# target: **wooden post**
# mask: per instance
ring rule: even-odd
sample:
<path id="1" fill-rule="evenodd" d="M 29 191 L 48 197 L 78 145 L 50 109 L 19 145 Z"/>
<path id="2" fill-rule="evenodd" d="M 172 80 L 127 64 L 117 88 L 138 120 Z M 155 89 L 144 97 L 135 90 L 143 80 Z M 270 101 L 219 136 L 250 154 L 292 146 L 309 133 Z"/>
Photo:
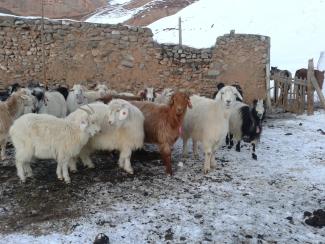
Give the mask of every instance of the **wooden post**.
<path id="1" fill-rule="evenodd" d="M 179 31 L 179 45 L 181 48 L 182 44 L 182 28 L 181 21 L 181 17 L 179 17 L 179 29 L 178 27 Z"/>
<path id="2" fill-rule="evenodd" d="M 307 115 L 313 115 L 314 111 L 313 109 L 314 105 L 314 92 L 312 84 L 312 77 L 314 77 L 314 66 L 313 59 L 310 59 L 308 62 L 307 80 Z"/>
<path id="3" fill-rule="evenodd" d="M 270 64 L 271 63 L 267 62 L 266 67 L 266 103 L 267 107 L 271 112 L 272 110 L 272 106 L 270 92 L 271 94 L 270 87 Z"/>
<path id="4" fill-rule="evenodd" d="M 43 74 L 43 82 L 46 87 L 48 87 L 47 81 L 46 78 L 46 69 L 45 56 L 45 52 L 44 41 L 45 43 L 44 36 L 44 0 L 41 0 L 41 10 L 42 14 L 41 23 L 41 39 L 42 57 L 42 64 L 43 70 L 42 68 Z"/>

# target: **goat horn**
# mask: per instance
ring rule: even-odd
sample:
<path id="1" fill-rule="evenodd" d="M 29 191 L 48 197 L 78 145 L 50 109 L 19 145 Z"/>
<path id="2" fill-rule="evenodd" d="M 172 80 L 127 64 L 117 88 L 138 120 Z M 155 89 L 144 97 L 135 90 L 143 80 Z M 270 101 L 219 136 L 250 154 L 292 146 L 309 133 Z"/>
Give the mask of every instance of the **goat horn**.
<path id="1" fill-rule="evenodd" d="M 95 113 L 94 109 L 90 106 L 87 104 L 86 105 L 92 113 Z"/>
<path id="2" fill-rule="evenodd" d="M 80 107 L 78 108 L 84 111 L 89 115 L 92 113 L 87 109 Z"/>

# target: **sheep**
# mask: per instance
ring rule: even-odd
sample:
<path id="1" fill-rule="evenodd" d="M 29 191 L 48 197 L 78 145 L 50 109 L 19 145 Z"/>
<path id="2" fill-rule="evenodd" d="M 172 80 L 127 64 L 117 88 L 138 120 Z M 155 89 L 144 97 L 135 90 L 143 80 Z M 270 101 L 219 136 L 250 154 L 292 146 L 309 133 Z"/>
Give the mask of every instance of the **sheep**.
<path id="1" fill-rule="evenodd" d="M 233 137 L 237 142 L 236 147 L 236 151 L 240 152 L 240 141 L 243 140 L 246 142 L 250 142 L 252 146 L 252 158 L 257 161 L 257 157 L 255 151 L 256 144 L 260 137 L 262 130 L 262 121 L 265 115 L 265 110 L 263 100 L 254 100 L 252 109 L 247 105 L 241 102 L 236 102 L 233 107 L 230 117 L 229 122 L 229 128 L 230 140 L 228 148 L 231 149 L 234 144 L 233 141 Z"/>
<path id="2" fill-rule="evenodd" d="M 193 142 L 193 152 L 194 156 L 197 156 L 197 141 L 201 142 L 203 145 L 205 157 L 204 166 L 204 172 L 205 174 L 209 172 L 211 168 L 216 166 L 215 157 L 215 153 L 225 138 L 229 127 L 229 118 L 231 113 L 231 109 L 237 97 L 242 99 L 242 97 L 236 88 L 232 86 L 224 86 L 219 92 L 214 100 L 209 98 L 202 97 L 195 95 L 191 96 L 191 101 L 193 108 L 186 113 L 183 124 L 183 131 L 182 135 L 183 143 L 183 156 L 187 157 L 188 152 L 187 145 L 187 141 L 191 138 Z"/>
<path id="3" fill-rule="evenodd" d="M 34 110 L 34 102 L 32 96 L 23 90 L 15 92 L 4 102 L 0 102 L 0 139 L 1 155 L 0 159 L 5 161 L 6 157 L 5 149 L 6 151 L 6 145 L 8 138 L 9 129 L 15 119 L 22 115 L 24 112 Z"/>
<path id="4" fill-rule="evenodd" d="M 66 117 L 67 113 L 67 104 L 65 100 L 63 95 L 59 92 L 55 91 L 49 92 L 50 91 L 45 91 L 44 88 L 38 87 L 34 87 L 36 88 L 32 88 L 32 95 L 36 96 L 37 102 L 37 110 L 36 112 L 40 114 L 50 114 L 59 118 L 63 118 Z"/>
<path id="5" fill-rule="evenodd" d="M 171 157 L 171 153 L 172 147 L 178 138 L 180 134 L 181 128 L 183 122 L 184 116 L 187 110 L 187 107 L 191 108 L 190 98 L 188 94 L 181 92 L 175 92 L 172 96 L 168 105 L 157 104 L 150 102 L 146 102 L 132 101 L 131 103 L 137 107 L 143 112 L 145 119 L 144 123 L 145 139 L 145 143 L 153 143 L 158 145 L 160 150 L 161 155 L 165 166 L 165 170 L 168 175 L 172 175 Z"/>
<path id="6" fill-rule="evenodd" d="M 133 174 L 133 169 L 131 165 L 130 159 L 132 151 L 143 147 L 144 135 L 144 117 L 142 113 L 138 108 L 126 101 L 119 99 L 114 99 L 107 105 L 99 103 L 90 104 L 99 118 L 101 122 L 101 132 L 90 139 L 88 143 L 84 146 L 79 155 L 84 165 L 94 169 L 94 165 L 90 158 L 90 154 L 96 150 L 116 150 L 120 151 L 120 154 L 118 162 L 119 167 L 123 169 L 130 174 Z M 77 111 L 68 116 L 68 119 L 74 119 L 79 116 Z M 76 171 L 76 165 L 74 161 L 70 166 L 71 171 Z"/>
<path id="7" fill-rule="evenodd" d="M 32 177 L 32 171 L 29 163 L 33 157 L 41 159 L 55 159 L 58 163 L 56 172 L 58 179 L 62 180 L 63 177 L 66 183 L 70 183 L 71 181 L 68 171 L 68 165 L 71 160 L 79 154 L 82 147 L 88 142 L 89 138 L 99 132 L 100 128 L 99 124 L 89 110 L 83 109 L 83 114 L 78 121 L 71 121 L 64 118 L 58 118 L 52 115 L 44 114 L 27 114 L 22 116 L 14 122 L 9 131 L 9 133 L 16 151 L 16 162 L 17 174 L 22 182 L 26 182 L 26 177 Z"/>
<path id="8" fill-rule="evenodd" d="M 173 93 L 173 90 L 170 88 L 165 88 L 162 92 L 161 94 L 157 94 L 155 99 L 154 102 L 160 104 L 168 104 L 171 97 Z"/>
<path id="9" fill-rule="evenodd" d="M 74 111 L 79 107 L 88 103 L 88 101 L 86 97 L 85 96 L 85 92 L 86 90 L 84 86 L 77 84 L 75 84 L 72 89 L 71 89 L 67 98 L 67 110 L 68 114 L 69 114 Z"/>

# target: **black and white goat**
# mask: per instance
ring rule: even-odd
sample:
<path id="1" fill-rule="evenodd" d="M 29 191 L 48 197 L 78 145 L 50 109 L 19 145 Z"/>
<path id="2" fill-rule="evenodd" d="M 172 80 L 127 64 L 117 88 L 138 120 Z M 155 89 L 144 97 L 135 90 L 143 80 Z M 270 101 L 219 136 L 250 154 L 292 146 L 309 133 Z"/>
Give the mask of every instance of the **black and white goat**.
<path id="1" fill-rule="evenodd" d="M 228 142 L 226 139 L 226 143 L 229 144 L 228 148 L 230 149 L 234 145 L 233 138 L 237 141 L 236 147 L 236 151 L 240 152 L 240 143 L 242 139 L 245 142 L 251 143 L 252 147 L 252 158 L 257 160 L 257 155 L 255 154 L 256 144 L 259 140 L 261 135 L 262 129 L 262 122 L 265 116 L 265 109 L 264 105 L 263 100 L 254 100 L 252 109 L 247 104 L 237 101 L 230 116 L 229 125 L 229 137 Z"/>

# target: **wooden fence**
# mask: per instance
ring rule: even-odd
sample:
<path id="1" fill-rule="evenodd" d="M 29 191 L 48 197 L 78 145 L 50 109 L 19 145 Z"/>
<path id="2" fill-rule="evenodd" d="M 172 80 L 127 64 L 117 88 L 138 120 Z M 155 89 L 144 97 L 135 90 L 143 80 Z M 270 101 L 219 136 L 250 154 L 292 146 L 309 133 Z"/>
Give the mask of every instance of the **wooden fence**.
<path id="1" fill-rule="evenodd" d="M 312 115 L 314 111 L 314 92 L 316 91 L 324 109 L 325 107 L 325 100 L 322 92 L 314 75 L 314 69 L 313 60 L 311 59 L 308 63 L 307 79 L 304 80 L 296 78 L 291 78 L 280 76 L 277 74 L 273 75 L 270 77 L 274 82 L 274 87 L 273 106 L 281 108 L 286 111 L 298 114 L 303 114 L 306 108 L 308 115 Z"/>

